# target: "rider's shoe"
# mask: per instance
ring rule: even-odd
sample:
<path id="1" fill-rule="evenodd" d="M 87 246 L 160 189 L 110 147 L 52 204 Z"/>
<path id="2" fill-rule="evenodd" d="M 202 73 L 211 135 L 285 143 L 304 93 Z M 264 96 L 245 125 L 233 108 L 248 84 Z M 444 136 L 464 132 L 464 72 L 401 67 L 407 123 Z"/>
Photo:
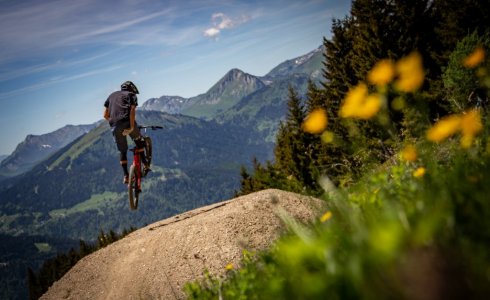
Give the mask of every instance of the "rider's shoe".
<path id="1" fill-rule="evenodd" d="M 125 175 L 123 179 L 123 184 L 127 184 L 125 185 L 129 184 L 129 176 L 127 175 Z"/>
<path id="2" fill-rule="evenodd" d="M 149 165 L 145 165 L 143 168 L 143 177 L 147 177 L 146 176 L 151 170 Z"/>

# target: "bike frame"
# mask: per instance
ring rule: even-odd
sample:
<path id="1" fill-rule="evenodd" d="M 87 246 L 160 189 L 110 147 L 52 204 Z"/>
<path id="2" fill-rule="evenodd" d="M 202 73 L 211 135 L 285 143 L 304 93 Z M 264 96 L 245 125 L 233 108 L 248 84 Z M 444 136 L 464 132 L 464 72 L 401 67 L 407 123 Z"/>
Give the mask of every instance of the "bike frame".
<path id="1" fill-rule="evenodd" d="M 143 173 L 141 159 L 141 152 L 145 152 L 146 148 L 149 152 L 149 156 L 146 158 L 149 165 L 151 162 L 151 139 L 145 135 L 142 136 L 145 142 L 145 148 L 139 148 L 135 147 L 130 150 L 133 152 L 133 160 L 132 164 L 130 168 L 130 172 L 128 187 L 130 208 L 133 210 L 137 209 L 139 199 L 139 195 L 142 191 L 142 183 Z M 146 135 L 146 128 L 150 128 L 153 130 L 160 129 L 164 128 L 160 126 L 138 126 L 139 129 L 144 129 Z"/>
<path id="2" fill-rule="evenodd" d="M 145 150 L 143 149 L 139 149 L 135 147 L 131 150 L 134 153 L 133 158 L 133 163 L 132 163 L 135 167 L 136 172 L 135 175 L 136 185 L 139 192 L 141 189 L 142 178 L 141 163 L 140 152 Z"/>

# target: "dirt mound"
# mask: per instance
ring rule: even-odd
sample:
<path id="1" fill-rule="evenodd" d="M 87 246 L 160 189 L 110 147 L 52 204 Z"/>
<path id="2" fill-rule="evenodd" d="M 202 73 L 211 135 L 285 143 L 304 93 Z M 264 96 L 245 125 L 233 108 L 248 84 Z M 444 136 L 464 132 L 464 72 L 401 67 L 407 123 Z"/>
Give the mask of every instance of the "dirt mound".
<path id="1" fill-rule="evenodd" d="M 153 224 L 138 230 L 124 238 L 82 259 L 60 280 L 53 285 L 41 299 L 184 299 L 183 285 L 187 282 L 202 277 L 205 268 L 213 274 L 223 274 L 226 266 L 231 263 L 236 266 L 240 261 L 243 249 L 256 250 L 267 248 L 285 227 L 276 212 L 281 208 L 291 216 L 301 221 L 307 221 L 317 217 L 324 202 L 316 199 L 278 190 L 267 190 L 193 210 Z"/>

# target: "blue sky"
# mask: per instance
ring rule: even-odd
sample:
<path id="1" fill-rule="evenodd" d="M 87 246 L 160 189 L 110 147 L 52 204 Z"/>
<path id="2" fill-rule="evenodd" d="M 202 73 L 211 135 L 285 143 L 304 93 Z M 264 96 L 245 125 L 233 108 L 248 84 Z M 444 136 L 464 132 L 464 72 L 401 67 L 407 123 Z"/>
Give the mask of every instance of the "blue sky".
<path id="1" fill-rule="evenodd" d="M 90 124 L 102 118 L 103 102 L 111 92 L 117 90 L 123 81 L 132 80 L 140 90 L 139 101 L 140 105 L 149 98 L 170 95 L 191 97 L 205 92 L 230 69 L 237 68 L 254 75 L 263 76 L 279 63 L 306 53 L 321 45 L 323 37 L 329 37 L 332 18 L 341 18 L 349 12 L 350 0 L 262 1 L 208 0 L 175 1 L 139 0 L 79 0 L 75 1 L 61 0 L 0 0 L 0 121 L 0 154 L 10 154 L 27 134 L 42 134 L 53 131 L 67 124 Z"/>

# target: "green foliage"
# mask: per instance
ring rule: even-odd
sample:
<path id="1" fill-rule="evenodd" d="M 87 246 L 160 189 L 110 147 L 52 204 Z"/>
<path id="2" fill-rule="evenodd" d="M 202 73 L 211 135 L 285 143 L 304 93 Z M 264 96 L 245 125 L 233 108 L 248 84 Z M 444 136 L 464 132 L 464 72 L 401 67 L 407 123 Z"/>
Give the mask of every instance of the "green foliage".
<path id="1" fill-rule="evenodd" d="M 306 116 L 306 110 L 297 92 L 289 85 L 288 90 L 289 97 L 288 104 L 288 112 L 285 122 L 280 122 L 278 132 L 276 138 L 276 144 L 274 152 L 275 156 L 275 163 L 267 162 L 265 168 L 255 159 L 253 165 L 254 171 L 253 175 L 249 175 L 245 168 L 242 167 L 241 174 L 242 178 L 241 183 L 241 190 L 235 195 L 242 195 L 268 188 L 275 188 L 297 192 L 305 192 L 315 194 L 318 190 L 316 174 L 311 171 L 314 159 L 312 156 L 313 151 L 312 142 L 315 137 L 310 134 L 304 132 L 302 126 Z M 310 80 L 309 87 L 309 94 L 318 92 L 314 84 Z"/>
<path id="2" fill-rule="evenodd" d="M 463 60 L 467 57 L 478 47 L 483 47 L 490 50 L 490 39 L 489 32 L 481 38 L 476 31 L 460 41 L 457 45 L 455 50 L 451 53 L 447 67 L 444 71 L 442 78 L 446 92 L 446 99 L 449 103 L 450 110 L 456 113 L 460 113 L 471 107 L 487 104 L 489 95 L 484 92 L 485 83 L 481 77 L 476 74 L 474 70 L 467 68 L 462 65 Z M 488 70 L 490 65 L 487 65 Z"/>
<path id="3" fill-rule="evenodd" d="M 370 299 L 419 298 L 427 294 L 460 298 L 482 298 L 490 292 L 487 271 L 490 254 L 487 248 L 490 237 L 490 205 L 487 200 L 490 189 L 490 155 L 483 146 L 476 148 L 473 153 L 462 152 L 455 141 L 451 141 L 440 150 L 428 144 L 421 144 L 422 155 L 417 163 L 409 163 L 399 160 L 381 169 L 367 173 L 364 178 L 348 189 L 333 191 L 325 199 L 329 204 L 332 217 L 311 227 L 304 227 L 280 239 L 273 248 L 250 259 L 245 257 L 241 268 L 228 274 L 227 279 L 214 281 L 207 279 L 206 285 L 194 285 L 189 299 L 215 299 L 219 293 L 225 299 L 312 299 L 332 298 L 337 299 L 365 298 Z M 414 177 L 413 173 L 420 164 L 426 166 L 427 172 L 424 177 Z M 415 288 L 421 284 L 428 284 L 423 290 Z M 487 136 L 480 141 L 485 145 Z"/>

